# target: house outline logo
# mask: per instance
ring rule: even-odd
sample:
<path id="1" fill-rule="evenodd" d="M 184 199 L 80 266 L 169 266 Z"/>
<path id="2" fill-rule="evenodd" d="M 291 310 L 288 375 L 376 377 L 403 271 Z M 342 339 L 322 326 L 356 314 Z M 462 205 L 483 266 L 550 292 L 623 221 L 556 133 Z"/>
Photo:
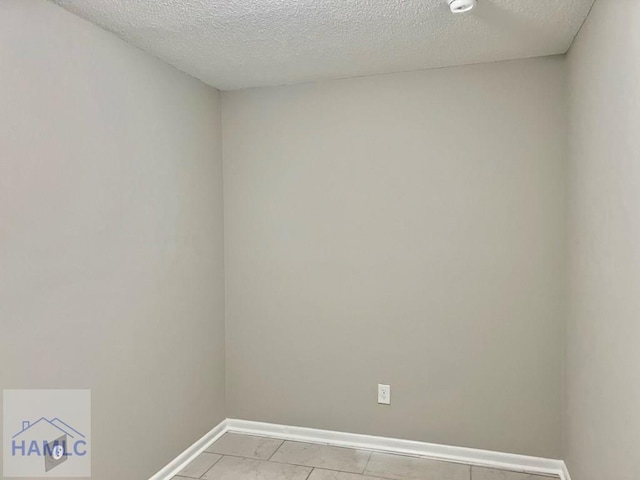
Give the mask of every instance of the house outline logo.
<path id="1" fill-rule="evenodd" d="M 41 417 L 34 422 L 22 420 L 22 429 L 11 437 L 11 456 L 16 457 L 42 457 L 44 461 L 44 471 L 48 472 L 67 461 L 74 456 L 81 457 L 87 455 L 87 443 L 85 435 L 58 417 L 51 418 Z"/>
<path id="2" fill-rule="evenodd" d="M 3 469 L 4 477 L 90 477 L 91 465 L 91 429 L 90 390 L 3 390 Z"/>
<path id="3" fill-rule="evenodd" d="M 22 430 L 14 435 L 13 435 L 12 439 L 14 439 L 38 424 L 43 421 L 51 425 L 54 429 L 58 430 L 58 434 L 66 434 L 69 438 L 74 438 L 78 436 L 85 439 L 85 435 L 84 435 L 57 417 L 50 420 L 44 417 L 42 417 L 35 421 L 36 422 L 24 421 L 22 423 Z"/>

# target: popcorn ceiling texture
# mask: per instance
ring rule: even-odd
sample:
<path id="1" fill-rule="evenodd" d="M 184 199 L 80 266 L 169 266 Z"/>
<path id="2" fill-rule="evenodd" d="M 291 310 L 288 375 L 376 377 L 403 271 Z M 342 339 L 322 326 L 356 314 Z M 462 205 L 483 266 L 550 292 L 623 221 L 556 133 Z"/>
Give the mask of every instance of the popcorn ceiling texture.
<path id="1" fill-rule="evenodd" d="M 445 0 L 125 0 L 52 0 L 57 4 L 115 33 L 122 38 L 207 83 L 223 90 L 339 78 L 566 53 L 594 0 L 480 0 L 472 13 L 455 15 L 450 13 Z"/>

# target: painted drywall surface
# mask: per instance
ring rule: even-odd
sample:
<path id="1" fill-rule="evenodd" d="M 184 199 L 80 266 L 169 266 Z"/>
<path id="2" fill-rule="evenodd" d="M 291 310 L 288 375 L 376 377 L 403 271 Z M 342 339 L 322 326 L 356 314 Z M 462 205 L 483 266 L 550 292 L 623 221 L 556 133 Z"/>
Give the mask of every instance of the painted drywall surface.
<path id="1" fill-rule="evenodd" d="M 227 337 L 227 400 L 231 417 L 403 438 L 550 457 L 560 456 L 561 374 L 563 321 L 566 123 L 564 58 L 548 58 L 284 87 L 223 92 L 223 123 Z M 392 385 L 391 406 L 376 404 L 377 383 Z"/>
<path id="2" fill-rule="evenodd" d="M 640 3 L 632 0 L 617 2 L 598 0 L 569 53 L 570 128 L 570 308 L 568 331 L 565 419 L 565 454 L 573 480 L 637 480 L 640 476 L 638 449 L 640 442 L 640 348 L 640 203 L 640 62 Z"/>
<path id="3" fill-rule="evenodd" d="M 565 53 L 594 0 L 481 0 L 472 12 L 462 15 L 452 15 L 445 0 L 362 1 L 326 0 L 320 1 L 278 0 L 255 0 L 243 2 L 229 2 L 194 0 L 176 0 L 160 2 L 153 0 L 124 1 L 102 0 L 52 0 L 73 12 L 117 33 L 121 37 L 214 86 L 225 90 L 259 86 L 276 85 L 494 61 Z"/>
<path id="4" fill-rule="evenodd" d="M 131 47 L 106 32 L 46 1 L 2 0 L 0 8 L 0 388 L 92 388 L 93 480 L 146 479 L 225 417 L 224 404 L 224 339 L 222 201 L 219 92 Z"/>

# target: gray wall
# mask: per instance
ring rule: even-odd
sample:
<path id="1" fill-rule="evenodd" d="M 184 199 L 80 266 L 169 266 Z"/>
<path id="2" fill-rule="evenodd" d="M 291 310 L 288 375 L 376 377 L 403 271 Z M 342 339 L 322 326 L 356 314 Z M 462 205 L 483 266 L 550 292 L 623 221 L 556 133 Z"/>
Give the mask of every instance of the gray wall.
<path id="1" fill-rule="evenodd" d="M 130 47 L 112 35 L 45 1 L 1 0 L 0 11 L 0 388 L 92 388 L 93 480 L 146 479 L 224 418 L 223 222 L 219 92 Z"/>
<path id="2" fill-rule="evenodd" d="M 560 457 L 561 397 L 561 366 L 563 353 L 565 249 L 565 65 L 562 56 L 539 59 L 274 88 L 223 92 L 227 338 L 227 397 L 230 417 L 381 435 L 551 457 Z M 392 385 L 392 406 L 379 406 L 375 400 L 378 382 Z"/>
<path id="3" fill-rule="evenodd" d="M 569 53 L 570 89 L 570 306 L 566 380 L 565 453 L 573 480 L 637 480 L 640 476 L 638 450 L 640 443 L 640 90 L 640 3 L 635 0 L 598 0 Z"/>

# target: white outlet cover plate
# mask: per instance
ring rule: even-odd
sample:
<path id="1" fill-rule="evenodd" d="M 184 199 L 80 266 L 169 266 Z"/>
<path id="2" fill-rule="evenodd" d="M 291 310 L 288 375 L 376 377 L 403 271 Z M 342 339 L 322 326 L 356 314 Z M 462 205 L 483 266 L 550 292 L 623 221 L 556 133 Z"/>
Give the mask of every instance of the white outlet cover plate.
<path id="1" fill-rule="evenodd" d="M 381 404 L 389 405 L 390 403 L 391 388 L 390 385 L 380 384 L 378 384 L 378 403 Z"/>

